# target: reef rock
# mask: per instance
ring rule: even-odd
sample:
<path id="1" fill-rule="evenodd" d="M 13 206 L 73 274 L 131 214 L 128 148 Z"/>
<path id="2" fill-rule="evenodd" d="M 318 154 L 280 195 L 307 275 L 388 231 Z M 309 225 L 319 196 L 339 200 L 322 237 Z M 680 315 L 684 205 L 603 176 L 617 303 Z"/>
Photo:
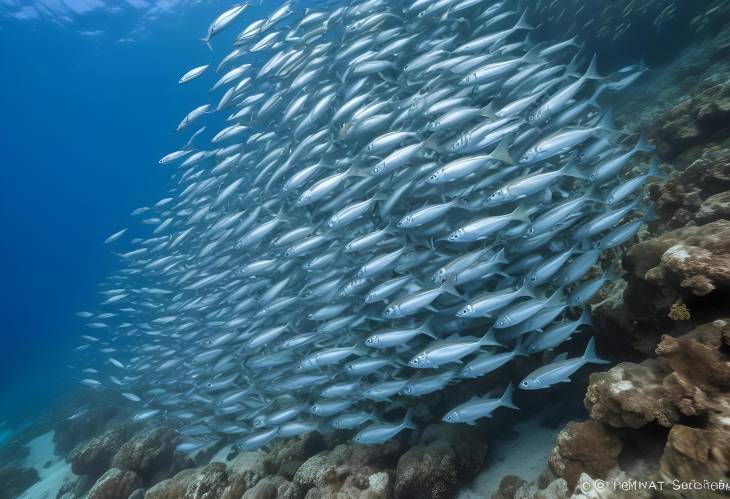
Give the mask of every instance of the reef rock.
<path id="1" fill-rule="evenodd" d="M 0 468 L 0 499 L 10 499 L 16 497 L 39 480 L 38 472 L 33 468 L 22 468 L 11 466 Z"/>
<path id="2" fill-rule="evenodd" d="M 716 84 L 699 89 L 668 110 L 659 120 L 662 125 L 657 134 L 658 144 L 658 154 L 667 159 L 674 158 L 692 146 L 705 144 L 722 135 L 730 126 L 730 85 L 724 84 Z"/>
<path id="3" fill-rule="evenodd" d="M 583 422 L 571 422 L 559 434 L 554 448 L 548 460 L 551 469 L 557 476 L 566 480 L 569 488 L 574 488 L 582 472 L 588 473 L 593 477 L 605 478 L 610 470 L 616 466 L 618 456 L 623 448 L 619 438 L 605 428 L 600 422 L 590 419 Z"/>
<path id="4" fill-rule="evenodd" d="M 687 167 L 674 170 L 665 182 L 653 184 L 649 187 L 650 194 L 654 202 L 662 223 L 671 229 L 710 222 L 722 218 L 730 218 L 730 216 L 722 216 L 725 212 L 726 193 L 730 190 L 730 149 L 715 149 L 706 151 Z"/>
<path id="5" fill-rule="evenodd" d="M 175 447 L 180 438 L 174 430 L 162 427 L 139 433 L 122 445 L 112 459 L 112 466 L 123 470 L 136 471 L 146 482 L 152 480 L 155 475 L 163 475 L 159 478 L 167 478 L 171 473 L 178 470 L 172 470 Z"/>
<path id="6" fill-rule="evenodd" d="M 652 359 L 648 359 L 640 364 L 622 363 L 605 372 L 592 373 L 584 402 L 592 419 L 617 428 L 639 428 L 650 422 L 655 422 L 668 428 L 678 420 L 678 414 L 672 403 L 671 398 L 663 384 L 663 380 L 670 372 L 669 368 L 662 362 Z"/>
<path id="7" fill-rule="evenodd" d="M 88 493 L 87 499 L 126 499 L 137 489 L 142 485 L 142 481 L 140 477 L 136 472 L 121 470 L 115 467 L 111 468 L 99 478 Z"/>
<path id="8" fill-rule="evenodd" d="M 145 495 L 145 499 L 240 499 L 247 488 L 242 475 L 230 472 L 224 463 L 215 462 L 200 468 L 190 469 L 180 472 L 171 478 L 162 481 L 149 489 Z"/>
<path id="9" fill-rule="evenodd" d="M 321 452 L 307 459 L 294 474 L 293 482 L 306 492 L 305 499 L 337 497 L 347 498 L 382 499 L 391 497 L 393 480 L 389 472 L 385 471 L 394 467 L 401 450 L 401 439 L 395 439 L 384 444 L 369 446 L 362 446 L 354 444 L 338 444 L 333 450 Z"/>
<path id="10" fill-rule="evenodd" d="M 713 425 L 708 428 L 694 428 L 677 424 L 670 430 L 666 447 L 661 459 L 661 470 L 664 475 L 681 481 L 688 482 L 695 480 L 708 480 L 712 481 L 727 480 L 730 470 L 730 425 L 718 426 Z M 708 492 L 704 497 L 711 497 Z"/>
<path id="11" fill-rule="evenodd" d="M 689 227 L 672 231 L 634 246 L 628 253 L 635 275 L 659 286 L 664 290 L 674 290 L 678 287 L 690 289 L 696 296 L 704 296 L 716 289 L 730 290 L 730 222 L 726 220 L 719 220 L 699 227 Z"/>
<path id="12" fill-rule="evenodd" d="M 66 418 L 56 423 L 53 437 L 55 448 L 56 455 L 66 455 L 81 443 L 88 440 L 103 431 L 108 421 L 114 417 L 118 412 L 117 408 L 109 406 L 101 406 L 99 407 L 92 407 L 77 416 L 70 419 Z"/>
<path id="13" fill-rule="evenodd" d="M 458 484 L 474 476 L 480 469 L 486 456 L 487 446 L 480 434 L 471 427 L 462 427 L 445 424 L 433 424 L 425 429 L 417 444 L 402 455 L 399 460 L 396 473 L 395 496 L 404 499 L 415 497 L 426 499 L 437 499 L 451 497 L 455 494 Z"/>
<path id="14" fill-rule="evenodd" d="M 277 475 L 273 475 L 258 482 L 255 486 L 244 493 L 242 499 L 302 499 L 304 495 L 299 486 Z"/>
<path id="15" fill-rule="evenodd" d="M 94 477 L 98 477 L 110 467 L 112 459 L 119 449 L 125 442 L 130 428 L 122 426 L 111 429 L 85 443 L 78 446 L 71 452 L 67 459 L 71 464 L 72 472 L 78 475 L 89 475 Z"/>

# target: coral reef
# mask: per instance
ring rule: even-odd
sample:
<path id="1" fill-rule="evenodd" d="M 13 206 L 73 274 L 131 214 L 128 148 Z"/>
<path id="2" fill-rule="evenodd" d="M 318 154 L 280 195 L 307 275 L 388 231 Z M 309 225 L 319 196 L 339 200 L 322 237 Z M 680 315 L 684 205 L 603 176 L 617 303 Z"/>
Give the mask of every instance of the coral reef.
<path id="1" fill-rule="evenodd" d="M 474 476 L 481 468 L 486 456 L 487 448 L 483 435 L 469 427 L 466 428 L 443 424 L 435 424 L 427 427 L 419 438 L 418 442 L 400 457 L 396 471 L 395 496 L 404 499 L 414 497 L 429 499 L 452 497 L 457 489 L 457 485 Z"/>
<path id="2" fill-rule="evenodd" d="M 571 422 L 558 436 L 555 447 L 548 461 L 553 472 L 558 476 L 566 480 L 569 488 L 574 488 L 581 474 L 587 472 L 592 476 L 605 477 L 610 470 L 617 464 L 617 459 L 622 449 L 622 445 L 618 437 L 605 428 L 602 424 L 594 420 L 588 420 L 580 423 Z"/>
<path id="3" fill-rule="evenodd" d="M 131 494 L 141 486 L 142 482 L 140 477 L 135 471 L 126 471 L 115 468 L 110 468 L 100 477 L 92 487 L 88 494 L 87 499 L 127 499 Z"/>
<path id="4" fill-rule="evenodd" d="M 93 477 L 98 477 L 109 468 L 116 453 L 125 442 L 130 432 L 129 426 L 121 426 L 110 429 L 86 442 L 77 446 L 69 455 L 67 459 L 71 464 L 72 471 L 77 475 L 89 475 Z"/>

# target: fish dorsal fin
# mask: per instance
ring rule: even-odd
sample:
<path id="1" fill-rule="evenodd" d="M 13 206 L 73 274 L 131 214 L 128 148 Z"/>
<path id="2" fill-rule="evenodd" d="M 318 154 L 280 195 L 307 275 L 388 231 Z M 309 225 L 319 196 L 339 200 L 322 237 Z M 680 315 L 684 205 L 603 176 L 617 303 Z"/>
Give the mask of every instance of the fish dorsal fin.
<path id="1" fill-rule="evenodd" d="M 560 362 L 568 359 L 568 353 L 566 352 L 564 352 L 558 355 L 554 358 L 554 362 Z"/>

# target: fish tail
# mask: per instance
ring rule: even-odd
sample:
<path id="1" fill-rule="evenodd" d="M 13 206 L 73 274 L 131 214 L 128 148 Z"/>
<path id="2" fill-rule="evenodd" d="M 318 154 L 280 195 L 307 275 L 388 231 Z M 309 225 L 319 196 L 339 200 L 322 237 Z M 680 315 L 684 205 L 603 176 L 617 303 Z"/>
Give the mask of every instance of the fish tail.
<path id="1" fill-rule="evenodd" d="M 597 55 L 594 53 L 590 63 L 584 75 L 585 79 L 601 80 L 606 78 L 599 75 L 597 69 Z"/>
<path id="2" fill-rule="evenodd" d="M 413 421 L 412 414 L 412 409 L 409 408 L 407 411 L 402 424 L 401 426 L 404 428 L 412 429 L 416 429 L 417 427 Z"/>
<path id="3" fill-rule="evenodd" d="M 587 309 L 584 309 L 579 319 L 579 323 L 578 324 L 579 326 L 584 325 L 591 327 L 593 327 L 593 323 L 591 317 L 589 309 L 585 308 Z"/>
<path id="4" fill-rule="evenodd" d="M 660 171 L 656 157 L 652 157 L 651 163 L 648 173 L 647 171 L 647 176 L 655 177 L 661 179 L 662 179 L 666 178 L 665 174 L 664 174 Z"/>
<path id="5" fill-rule="evenodd" d="M 530 24 L 529 23 L 527 19 L 527 9 L 525 9 L 523 13 L 517 22 L 512 29 L 515 30 L 524 29 L 528 29 L 530 30 L 535 28 Z"/>
<path id="6" fill-rule="evenodd" d="M 430 149 L 434 151 L 440 153 L 444 151 L 443 147 L 439 144 L 438 140 L 433 136 L 435 135 L 431 135 L 423 142 L 423 146 L 428 149 Z"/>
<path id="7" fill-rule="evenodd" d="M 613 107 L 609 107 L 604 114 L 600 120 L 596 127 L 601 130 L 609 132 L 615 132 L 617 131 L 613 122 Z"/>
<path id="8" fill-rule="evenodd" d="M 508 141 L 507 137 L 504 137 L 497 146 L 489 155 L 490 158 L 500 161 L 508 165 L 514 165 L 514 160 L 509 151 L 508 145 L 509 141 Z"/>
<path id="9" fill-rule="evenodd" d="M 641 134 L 637 143 L 634 147 L 634 151 L 645 152 L 653 152 L 656 148 L 656 147 L 648 143 L 645 138 L 644 134 Z"/>
<path id="10" fill-rule="evenodd" d="M 447 276 L 446 280 L 441 284 L 440 288 L 445 292 L 460 298 L 463 298 L 463 295 L 456 290 L 454 282 L 454 274 Z"/>
<path id="11" fill-rule="evenodd" d="M 513 356 L 527 356 L 528 354 L 527 350 L 526 349 L 525 340 L 523 339 L 519 339 L 513 351 Z"/>
<path id="12" fill-rule="evenodd" d="M 500 398 L 499 404 L 503 407 L 507 407 L 512 409 L 519 410 L 519 407 L 515 406 L 512 400 L 514 389 L 512 383 L 510 383 L 505 390 L 503 394 Z"/>
<path id="13" fill-rule="evenodd" d="M 198 39 L 202 42 L 208 47 L 210 51 L 213 51 L 213 48 L 209 40 L 210 40 L 208 36 L 205 37 L 200 39 Z"/>
<path id="14" fill-rule="evenodd" d="M 595 341 L 593 337 L 591 337 L 586 347 L 586 349 L 582 357 L 584 362 L 588 363 L 601 364 L 606 364 L 611 362 L 598 357 L 595 351 Z"/>
<path id="15" fill-rule="evenodd" d="M 504 264 L 509 263 L 509 261 L 506 257 L 505 253 L 505 249 L 503 246 L 494 256 L 494 261 L 498 263 L 502 263 Z"/>
<path id="16" fill-rule="evenodd" d="M 513 220 L 517 220 L 530 223 L 531 219 L 529 218 L 531 211 L 529 208 L 523 205 L 519 205 L 510 215 Z"/>
<path id="17" fill-rule="evenodd" d="M 494 329 L 489 329 L 482 337 L 479 342 L 481 346 L 504 346 L 498 341 L 496 337 L 496 333 Z"/>
<path id="18" fill-rule="evenodd" d="M 487 106 L 483 107 L 480 111 L 480 115 L 490 119 L 493 120 L 497 120 L 498 118 L 494 111 L 494 101 L 490 101 L 490 102 Z"/>

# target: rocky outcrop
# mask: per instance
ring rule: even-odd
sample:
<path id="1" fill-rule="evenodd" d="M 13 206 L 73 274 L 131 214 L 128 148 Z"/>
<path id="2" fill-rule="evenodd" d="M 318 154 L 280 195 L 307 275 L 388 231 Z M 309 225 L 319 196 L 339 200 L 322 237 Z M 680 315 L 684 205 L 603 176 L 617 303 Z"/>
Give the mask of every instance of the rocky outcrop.
<path id="1" fill-rule="evenodd" d="M 119 426 L 111 429 L 96 437 L 76 447 L 69 455 L 67 459 L 71 464 L 72 472 L 78 475 L 88 475 L 96 478 L 110 468 L 112 460 L 119 449 L 125 442 L 130 432 L 130 428 L 126 426 Z"/>
<path id="2" fill-rule="evenodd" d="M 703 86 L 699 88 L 676 105 L 669 109 L 661 118 L 661 127 L 658 134 L 658 153 L 666 159 L 672 159 L 690 147 L 707 143 L 717 137 L 723 136 L 730 127 L 730 85 L 721 83 Z"/>
<path id="3" fill-rule="evenodd" d="M 556 476 L 565 479 L 570 489 L 575 487 L 581 474 L 586 473 L 598 478 L 605 478 L 610 470 L 617 465 L 617 460 L 622 448 L 620 439 L 596 420 L 589 419 L 583 422 L 571 422 L 560 433 L 557 438 L 556 444 L 548 460 L 551 469 Z"/>
<path id="4" fill-rule="evenodd" d="M 18 496 L 24 491 L 33 485 L 39 480 L 39 476 L 37 470 L 30 468 L 20 468 L 12 466 L 7 466 L 0 469 L 0 499 L 11 499 Z"/>
<path id="5" fill-rule="evenodd" d="M 704 151 L 702 155 L 685 168 L 674 169 L 665 182 L 650 185 L 649 191 L 660 217 L 660 223 L 670 229 L 708 223 L 723 218 L 728 219 L 730 216 L 725 216 L 727 195 L 730 190 L 730 149 L 712 149 Z"/>
<path id="6" fill-rule="evenodd" d="M 695 296 L 704 296 L 717 289 L 723 291 L 730 289 L 730 222 L 726 220 L 719 220 L 699 227 L 690 227 L 675 230 L 634 246 L 628 253 L 628 257 L 632 262 L 632 267 L 636 276 L 658 286 L 666 293 L 679 294 L 680 288 L 689 289 Z"/>
<path id="7" fill-rule="evenodd" d="M 91 407 L 77 415 L 70 418 L 66 418 L 56 423 L 54 431 L 54 441 L 56 454 L 61 455 L 66 455 L 72 450 L 80 444 L 96 436 L 104 430 L 107 424 L 118 412 L 118 408 L 110 406 L 99 406 L 97 407 Z"/>
<path id="8" fill-rule="evenodd" d="M 384 499 L 392 496 L 393 477 L 391 471 L 402 450 L 402 445 L 399 438 L 384 444 L 371 446 L 363 446 L 352 444 L 340 444 L 332 450 L 319 453 L 306 460 L 294 474 L 293 480 L 306 494 L 307 499 L 331 497 L 359 497 L 371 499 Z"/>
<path id="9" fill-rule="evenodd" d="M 487 446 L 482 434 L 469 427 L 462 427 L 445 424 L 435 424 L 427 427 L 416 444 L 400 457 L 396 471 L 395 496 L 404 499 L 414 497 L 429 499 L 437 499 L 451 497 L 455 494 L 458 484 L 470 479 L 481 469 L 487 453 Z"/>
<path id="10" fill-rule="evenodd" d="M 679 419 L 678 412 L 673 405 L 669 394 L 663 384 L 664 378 L 671 372 L 665 363 L 652 359 L 648 359 L 640 364 L 622 363 L 605 372 L 591 373 L 585 400 L 585 404 L 592 419 L 616 428 L 639 428 L 651 422 L 655 422 L 668 428 Z M 594 478 L 599 476 L 591 474 Z"/>
<path id="11" fill-rule="evenodd" d="M 115 454 L 111 462 L 112 466 L 122 470 L 135 471 L 148 484 L 157 482 L 189 466 L 175 460 L 175 447 L 180 438 L 178 433 L 171 429 L 162 427 L 139 433 L 122 445 Z"/>
<path id="12" fill-rule="evenodd" d="M 200 468 L 190 469 L 182 471 L 171 478 L 162 481 L 148 490 L 145 495 L 145 499 L 239 499 L 247 489 L 243 476 L 229 471 L 225 464 L 215 462 Z"/>
<path id="13" fill-rule="evenodd" d="M 115 468 L 111 468 L 101 476 L 92 487 L 88 494 L 87 499 L 127 499 L 137 489 L 142 485 L 142 481 L 139 475 L 133 471 L 126 471 Z"/>

